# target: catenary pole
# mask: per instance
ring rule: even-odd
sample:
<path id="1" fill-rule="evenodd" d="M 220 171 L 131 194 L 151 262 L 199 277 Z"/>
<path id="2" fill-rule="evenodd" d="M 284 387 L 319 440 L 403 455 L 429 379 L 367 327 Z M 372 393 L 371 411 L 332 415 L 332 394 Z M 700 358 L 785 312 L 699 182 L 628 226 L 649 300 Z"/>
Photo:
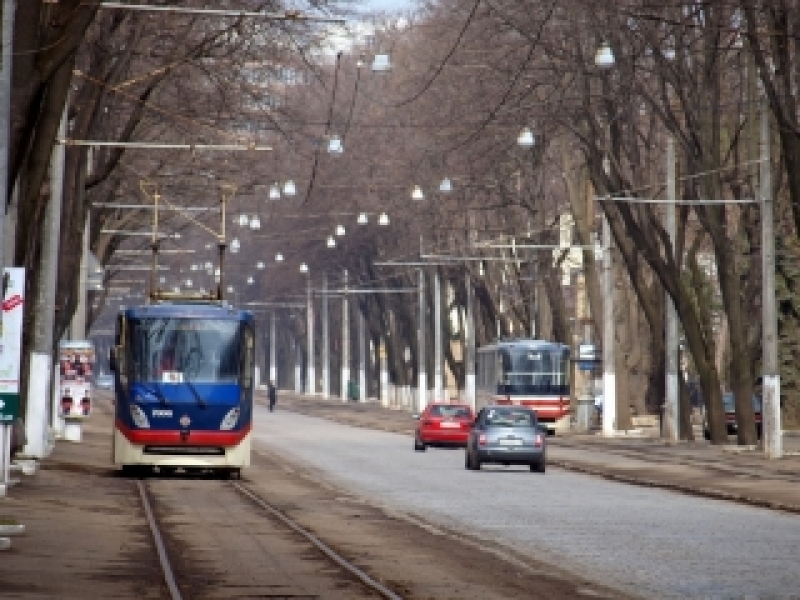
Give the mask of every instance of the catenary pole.
<path id="1" fill-rule="evenodd" d="M 314 318 L 311 279 L 311 274 L 307 273 L 307 306 L 306 310 L 307 320 L 307 370 L 306 393 L 310 395 L 315 394 L 315 365 L 314 330 Z"/>
<path id="2" fill-rule="evenodd" d="M 329 307 L 328 288 L 327 273 L 323 273 L 322 290 L 322 325 L 323 329 L 322 334 L 323 339 L 322 342 L 323 346 L 322 350 L 323 354 L 322 375 L 322 394 L 323 398 L 328 398 L 330 394 L 330 347 L 329 324 Z"/>
<path id="3" fill-rule="evenodd" d="M 760 188 L 762 216 L 761 235 L 763 280 L 762 295 L 762 338 L 763 370 L 762 431 L 764 450 L 767 458 L 780 458 L 783 454 L 783 446 L 780 407 L 780 374 L 778 360 L 777 317 L 775 283 L 775 251 L 772 190 L 770 140 L 769 127 L 769 104 L 765 93 L 762 97 L 760 125 Z"/>
<path id="4" fill-rule="evenodd" d="M 348 388 L 350 380 L 350 345 L 349 322 L 349 300 L 346 292 L 342 298 L 342 346 L 341 369 L 341 397 L 342 401 L 348 401 Z M 343 276 L 343 282 L 345 291 L 347 291 L 348 285 L 348 271 L 344 269 Z"/>
<path id="5" fill-rule="evenodd" d="M 427 405 L 427 387 L 426 364 L 426 354 L 425 350 L 426 338 L 425 333 L 426 317 L 425 294 L 425 277 L 424 268 L 419 268 L 419 290 L 418 294 L 419 302 L 418 353 L 418 400 L 417 412 L 422 413 L 425 409 Z"/>
<path id="6" fill-rule="evenodd" d="M 357 308 L 358 318 L 358 338 L 359 354 L 359 401 L 362 402 L 366 401 L 367 397 L 366 368 L 367 357 L 366 350 L 365 313 L 359 308 Z"/>
<path id="7" fill-rule="evenodd" d="M 271 381 L 277 386 L 277 368 L 276 345 L 276 312 L 274 309 L 270 314 L 270 372 L 269 376 Z"/>
<path id="8" fill-rule="evenodd" d="M 604 436 L 614 436 L 616 429 L 616 415 L 617 409 L 614 358 L 614 340 L 615 336 L 614 319 L 614 287 L 613 268 L 611 250 L 611 236 L 610 225 L 607 215 L 603 218 L 603 279 L 602 283 L 603 291 L 603 383 L 603 401 L 602 428 Z"/>
<path id="9" fill-rule="evenodd" d="M 439 269 L 435 267 L 434 272 L 434 288 L 433 292 L 434 298 L 434 394 L 434 400 L 438 402 L 444 401 L 443 388 L 443 373 L 442 360 L 443 356 L 442 337 L 442 324 L 441 279 Z"/>
<path id="10" fill-rule="evenodd" d="M 665 293 L 666 324 L 665 328 L 666 372 L 665 388 L 666 394 L 663 413 L 663 437 L 676 442 L 679 438 L 679 411 L 678 362 L 678 322 L 676 310 L 672 297 Z M 666 193 L 668 199 L 676 199 L 676 171 L 674 138 L 668 136 L 667 144 L 666 168 L 667 172 Z M 674 202 L 667 202 L 666 207 L 666 227 L 670 242 L 673 259 L 678 260 L 675 246 L 676 240 L 676 207 Z"/>
<path id="11" fill-rule="evenodd" d="M 470 273 L 468 271 L 465 276 L 465 282 L 467 298 L 467 305 L 464 336 L 466 349 L 465 356 L 465 401 L 474 409 L 476 405 L 476 389 L 475 368 L 476 344 L 473 301 L 473 292 Z"/>

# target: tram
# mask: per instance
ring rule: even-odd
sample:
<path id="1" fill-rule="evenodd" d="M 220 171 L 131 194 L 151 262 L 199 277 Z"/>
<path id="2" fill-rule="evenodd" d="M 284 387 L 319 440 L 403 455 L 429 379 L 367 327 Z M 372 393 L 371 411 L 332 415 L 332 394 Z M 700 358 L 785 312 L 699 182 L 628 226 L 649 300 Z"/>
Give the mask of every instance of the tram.
<path id="1" fill-rule="evenodd" d="M 254 376 L 254 322 L 252 313 L 236 309 L 222 301 L 177 299 L 122 309 L 117 317 L 110 363 L 114 376 L 115 413 L 113 433 L 112 460 L 123 472 L 134 473 L 146 468 L 173 469 L 212 469 L 235 478 L 250 464 Z"/>
<path id="2" fill-rule="evenodd" d="M 476 382 L 476 406 L 478 410 L 488 404 L 513 404 L 527 406 L 535 410 L 539 421 L 551 432 L 567 430 L 570 425 L 570 351 L 567 345 L 548 341 L 528 339 L 501 340 L 477 349 Z"/>

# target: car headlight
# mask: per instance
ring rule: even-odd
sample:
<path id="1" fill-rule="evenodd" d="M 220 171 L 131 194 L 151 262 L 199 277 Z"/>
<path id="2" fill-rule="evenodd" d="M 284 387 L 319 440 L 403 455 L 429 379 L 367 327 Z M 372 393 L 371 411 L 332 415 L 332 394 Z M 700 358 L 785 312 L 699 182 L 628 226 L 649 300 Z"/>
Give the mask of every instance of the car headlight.
<path id="1" fill-rule="evenodd" d="M 139 405 L 132 404 L 130 407 L 130 411 L 132 419 L 135 425 L 140 428 L 150 428 L 149 421 L 143 409 Z"/>
<path id="2" fill-rule="evenodd" d="M 229 430 L 233 429 L 236 425 L 238 421 L 240 414 L 240 407 L 235 407 L 229 410 L 221 422 L 220 427 L 221 430 Z"/>

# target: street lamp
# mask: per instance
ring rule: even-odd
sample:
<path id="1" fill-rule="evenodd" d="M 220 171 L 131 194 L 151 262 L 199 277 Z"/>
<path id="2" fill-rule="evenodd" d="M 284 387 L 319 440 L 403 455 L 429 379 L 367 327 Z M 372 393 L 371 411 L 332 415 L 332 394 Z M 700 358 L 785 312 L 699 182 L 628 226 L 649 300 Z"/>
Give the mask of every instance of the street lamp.
<path id="1" fill-rule="evenodd" d="M 611 68 L 615 63 L 615 59 L 613 51 L 608 43 L 604 41 L 595 53 L 595 65 L 602 68 Z"/>
<path id="2" fill-rule="evenodd" d="M 343 152 L 343 145 L 341 140 L 338 135 L 334 135 L 329 139 L 328 146 L 328 153 L 337 156 L 341 155 Z"/>
<path id="3" fill-rule="evenodd" d="M 525 126 L 520 132 L 517 138 L 517 144 L 522 147 L 533 147 L 536 142 L 535 136 L 531 129 Z"/>

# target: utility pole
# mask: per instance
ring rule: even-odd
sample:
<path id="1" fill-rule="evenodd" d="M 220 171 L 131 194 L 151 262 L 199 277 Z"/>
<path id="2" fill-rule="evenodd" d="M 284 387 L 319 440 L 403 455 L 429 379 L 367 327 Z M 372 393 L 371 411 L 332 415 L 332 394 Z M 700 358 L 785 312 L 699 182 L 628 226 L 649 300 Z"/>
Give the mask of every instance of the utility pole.
<path id="1" fill-rule="evenodd" d="M 467 305 L 464 336 L 466 349 L 464 355 L 465 377 L 465 400 L 474 410 L 476 405 L 476 391 L 475 368 L 476 345 L 473 301 L 473 292 L 470 273 L 467 271 L 465 277 L 465 282 L 467 298 Z"/>
<path id="2" fill-rule="evenodd" d="M 322 292 L 322 324 L 323 330 L 322 334 L 323 338 L 323 342 L 322 389 L 323 398 L 328 398 L 330 394 L 330 349 L 328 291 L 327 273 L 323 273 Z"/>
<path id="3" fill-rule="evenodd" d="M 306 310 L 307 320 L 307 371 L 306 394 L 311 395 L 315 394 L 314 341 L 314 322 L 313 305 L 311 283 L 311 274 L 307 273 L 307 306 Z"/>
<path id="4" fill-rule="evenodd" d="M 443 390 L 443 374 L 442 359 L 443 355 L 442 336 L 442 318 L 441 295 L 441 285 L 439 269 L 438 267 L 434 269 L 434 367 L 434 401 L 440 402 L 444 401 Z"/>
<path id="5" fill-rule="evenodd" d="M 662 415 L 662 437 L 672 441 L 679 441 L 679 422 L 678 337 L 678 322 L 676 310 L 673 299 L 669 294 L 665 292 L 665 309 L 666 323 L 665 328 L 666 374 L 665 387 L 666 395 Z M 676 249 L 676 164 L 674 138 L 670 135 L 667 140 L 667 146 L 666 169 L 667 173 L 666 192 L 667 196 L 666 211 L 666 227 L 669 238 L 673 260 L 678 260 Z"/>
<path id="6" fill-rule="evenodd" d="M 270 381 L 274 383 L 277 387 L 277 368 L 276 345 L 276 312 L 274 309 L 270 314 L 270 369 L 269 373 Z"/>
<path id="7" fill-rule="evenodd" d="M 366 401 L 367 397 L 366 376 L 366 345 L 365 322 L 365 316 L 363 311 L 359 309 L 358 312 L 358 325 L 359 347 L 359 401 Z"/>
<path id="8" fill-rule="evenodd" d="M 614 340 L 615 336 L 614 317 L 614 287 L 613 268 L 611 250 L 611 232 L 608 217 L 604 215 L 603 224 L 603 310 L 603 411 L 602 427 L 604 436 L 614 436 L 616 429 L 616 414 L 617 410 L 614 356 Z"/>
<path id="9" fill-rule="evenodd" d="M 762 304 L 762 345 L 763 367 L 762 385 L 763 389 L 762 424 L 762 431 L 764 450 L 768 458 L 781 458 L 783 454 L 780 404 L 780 372 L 778 362 L 777 320 L 775 279 L 774 216 L 773 212 L 769 123 L 769 106 L 766 94 L 762 94 L 762 100 L 760 130 L 760 169 L 761 219 L 762 267 L 763 271 Z"/>
<path id="10" fill-rule="evenodd" d="M 345 292 L 342 298 L 342 346 L 341 369 L 341 397 L 342 401 L 348 401 L 348 390 L 350 379 L 350 345 L 349 322 L 349 301 L 347 292 L 348 284 L 348 271 L 344 269 L 343 278 L 344 288 Z"/>
<path id="11" fill-rule="evenodd" d="M 427 405 L 426 355 L 425 348 L 426 339 L 425 334 L 426 317 L 425 296 L 425 277 L 424 268 L 419 268 L 419 289 L 418 293 L 419 303 L 418 358 L 418 401 L 417 412 L 421 414 L 425 409 Z"/>

